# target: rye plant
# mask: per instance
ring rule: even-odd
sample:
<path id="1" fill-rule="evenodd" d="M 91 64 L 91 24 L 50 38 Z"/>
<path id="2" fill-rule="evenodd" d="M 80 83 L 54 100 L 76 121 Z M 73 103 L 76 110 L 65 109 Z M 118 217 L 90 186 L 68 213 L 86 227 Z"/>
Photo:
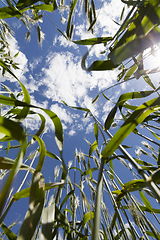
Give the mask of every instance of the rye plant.
<path id="1" fill-rule="evenodd" d="M 153 54 L 159 39 L 160 8 L 159 0 L 123 1 L 124 7 L 128 6 L 130 10 L 115 35 L 111 36 L 79 40 L 72 40 L 74 25 L 73 16 L 78 6 L 78 0 L 74 0 L 68 5 L 69 11 L 66 34 L 57 29 L 66 39 L 80 45 L 88 45 L 92 47 L 97 44 L 104 44 L 106 48 L 106 60 L 96 60 L 90 66 L 86 67 L 87 56 L 90 50 L 82 57 L 82 68 L 86 71 L 111 71 L 116 68 L 120 68 L 116 85 L 131 81 L 137 81 L 140 77 L 150 90 L 132 91 L 121 94 L 108 114 L 104 123 L 93 114 L 90 109 L 71 106 L 67 106 L 87 113 L 85 117 L 90 117 L 94 123 L 93 133 L 95 137 L 91 143 L 87 141 L 88 153 L 76 149 L 74 163 L 66 163 L 63 154 L 63 130 L 60 118 L 53 111 L 33 105 L 28 92 L 26 88 L 13 72 L 13 68 L 18 69 L 16 62 L 16 55 L 11 57 L 6 35 L 13 33 L 4 19 L 14 17 L 20 19 L 28 29 L 27 37 L 30 36 L 31 25 L 36 28 L 39 42 L 41 42 L 42 33 L 39 25 L 39 21 L 47 11 L 51 12 L 64 7 L 63 1 L 59 2 L 53 1 L 27 1 L 21 0 L 17 2 L 8 0 L 5 7 L 0 8 L 0 42 L 1 46 L 0 63 L 3 75 L 7 72 L 19 82 L 22 91 L 16 95 L 6 84 L 2 86 L 3 90 L 0 96 L 0 105 L 7 110 L 0 117 L 0 125 L 1 141 L 3 145 L 0 161 L 1 177 L 4 183 L 0 193 L 0 222 L 2 230 L 1 239 L 5 236 L 9 239 L 27 240 L 32 239 L 60 239 L 60 235 L 64 239 L 149 239 L 153 238 L 160 239 L 159 220 L 160 209 L 156 207 L 160 202 L 160 152 L 159 133 L 160 105 L 159 88 L 154 85 L 150 77 L 150 73 L 154 74 L 159 71 L 157 67 L 145 70 L 143 62 L 145 57 L 144 50 L 151 48 L 149 55 Z M 22 198 L 29 198 L 29 205 L 25 217 L 17 234 L 12 231 L 12 226 L 5 226 L 5 217 L 13 209 L 16 201 L 20 202 Z M 46 115 L 50 118 L 55 129 L 55 141 L 59 150 L 59 155 L 47 150 L 43 137 L 45 133 Z M 58 160 L 62 168 L 55 167 L 54 182 L 45 183 L 42 170 L 46 156 Z M 80 3 L 85 6 L 85 12 L 88 18 L 89 26 L 88 30 L 93 32 L 96 21 L 95 2 L 86 0 Z M 136 137 L 141 137 L 143 148 L 140 146 L 135 156 L 130 154 L 127 146 L 122 143 L 132 132 Z M 36 113 L 40 117 L 41 124 L 37 132 L 28 136 L 27 125 L 23 124 L 28 117 L 34 118 Z M 18 189 L 12 192 L 11 188 L 15 177 L 20 171 L 24 171 L 24 175 Z M 97 94 L 92 103 L 98 102 L 100 95 L 107 101 L 112 101 L 107 96 L 107 89 Z M 24 184 L 29 173 L 32 174 L 32 182 L 27 189 Z M 114 120 L 118 110 L 123 118 L 118 123 Z M 31 155 L 29 148 L 36 141 L 38 146 Z M 122 182 L 123 174 L 130 173 L 128 182 Z M 16 157 L 12 159 L 7 156 L 9 151 L 16 153 Z M 141 103 L 137 107 L 134 103 L 135 99 L 139 99 Z M 117 130 L 112 137 L 111 130 L 115 125 Z M 33 169 L 33 164 L 37 158 L 37 165 Z M 23 101 L 18 97 L 23 94 Z M 120 18 L 123 19 L 124 8 Z M 29 165 L 27 159 L 33 160 Z M 41 109 L 41 114 L 35 110 Z"/>

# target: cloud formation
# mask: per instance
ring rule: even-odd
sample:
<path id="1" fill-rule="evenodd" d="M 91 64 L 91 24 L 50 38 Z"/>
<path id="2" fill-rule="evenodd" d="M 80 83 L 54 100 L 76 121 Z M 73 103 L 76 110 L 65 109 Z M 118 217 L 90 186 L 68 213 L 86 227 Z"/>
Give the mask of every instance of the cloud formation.
<path id="1" fill-rule="evenodd" d="M 54 36 L 50 52 L 37 58 L 33 57 L 33 59 L 29 61 L 24 53 L 22 53 L 17 41 L 14 39 L 10 39 L 11 50 L 14 55 L 19 50 L 19 54 L 16 61 L 20 63 L 21 71 L 16 71 L 16 73 L 31 95 L 32 103 L 39 106 L 48 108 L 54 111 L 59 116 L 63 123 L 63 127 L 68 131 L 69 135 L 73 135 L 76 133 L 75 129 L 83 129 L 82 125 L 87 126 L 86 131 L 88 134 L 92 125 L 90 120 L 80 120 L 80 116 L 78 111 L 73 111 L 69 108 L 67 108 L 62 104 L 62 100 L 66 102 L 69 105 L 91 109 L 92 113 L 99 117 L 104 121 L 108 113 L 113 105 L 109 102 L 101 98 L 93 106 L 92 101 L 98 93 L 116 83 L 117 79 L 117 70 L 113 71 L 92 72 L 90 73 L 83 71 L 81 67 L 81 60 L 83 55 L 88 48 L 86 47 L 80 47 L 73 43 L 68 41 L 61 35 L 57 36 L 57 32 Z M 124 5 L 121 1 L 113 0 L 103 4 L 102 8 L 97 10 L 98 15 L 95 32 L 95 36 L 113 36 L 119 27 L 113 20 L 119 21 L 120 13 Z M 102 43 L 93 47 L 87 59 L 89 66 L 94 60 L 101 59 L 107 58 L 99 53 L 106 49 Z M 78 23 L 75 27 L 75 36 L 81 39 L 95 37 L 90 33 L 86 32 L 84 25 Z M 115 89 L 107 92 L 107 97 L 113 100 L 117 101 L 117 94 L 125 91 L 126 83 L 125 85 L 121 85 Z M 130 84 L 130 90 L 136 90 L 137 86 L 134 84 Z M 143 83 L 139 82 L 139 86 L 143 86 Z"/>

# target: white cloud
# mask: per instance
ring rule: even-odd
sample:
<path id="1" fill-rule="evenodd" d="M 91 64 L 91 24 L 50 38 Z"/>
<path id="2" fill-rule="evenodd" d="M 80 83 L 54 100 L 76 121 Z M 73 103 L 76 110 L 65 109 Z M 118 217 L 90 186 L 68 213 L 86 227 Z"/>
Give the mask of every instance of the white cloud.
<path id="1" fill-rule="evenodd" d="M 53 40 L 53 46 L 55 46 L 57 42 L 57 35 L 56 35 Z"/>
<path id="2" fill-rule="evenodd" d="M 63 123 L 64 129 L 67 129 L 72 123 L 72 128 L 69 132 L 69 135 L 74 135 L 76 131 L 82 130 L 85 126 L 89 126 L 86 130 L 89 134 L 92 124 L 90 124 L 91 119 L 89 118 L 83 119 L 83 124 L 80 123 L 79 118 L 80 114 L 71 114 L 70 108 L 67 110 L 58 104 L 52 104 L 51 106 L 47 103 L 56 101 L 60 103 L 63 99 L 68 105 L 89 108 L 97 117 L 101 114 L 105 113 L 105 117 L 111 108 L 111 104 L 107 102 L 106 104 L 98 103 L 92 104 L 92 100 L 98 92 L 107 88 L 116 82 L 117 70 L 113 71 L 105 71 L 88 73 L 81 69 L 81 57 L 77 57 L 77 55 L 67 51 L 63 52 L 50 52 L 46 57 L 46 59 L 38 58 L 29 63 L 29 70 L 31 70 L 31 74 L 28 74 L 28 61 L 25 55 L 21 52 L 17 42 L 14 38 L 10 40 L 11 49 L 14 54 L 18 51 L 20 52 L 16 60 L 20 62 L 20 66 L 23 71 L 19 71 L 19 75 L 22 82 L 23 82 L 30 94 L 38 94 L 40 98 L 43 97 L 46 101 L 41 102 L 32 96 L 32 104 L 40 106 L 40 107 L 49 108 L 59 116 Z M 118 27 L 110 18 L 116 19 L 119 14 L 119 10 L 124 5 L 119 1 L 113 0 L 112 3 L 104 3 L 104 4 L 98 17 L 96 32 L 97 36 L 112 34 L 113 35 Z M 80 47 L 74 43 L 67 41 L 61 34 L 58 38 L 56 34 L 52 45 L 58 49 L 63 46 L 64 48 L 72 47 L 78 52 Z M 93 47 L 87 60 L 91 64 L 94 58 L 98 59 L 101 57 L 99 53 L 105 49 L 103 44 Z M 75 35 L 81 38 L 90 38 L 95 37 L 90 33 L 86 32 L 84 25 L 75 25 Z M 42 63 L 42 60 L 45 60 L 45 64 L 37 76 L 36 73 Z M 99 110 L 101 105 L 101 113 Z M 28 76 L 24 75 L 26 72 Z"/>
<path id="3" fill-rule="evenodd" d="M 30 63 L 29 64 L 30 69 L 33 71 L 37 66 L 39 64 L 42 62 L 42 57 L 34 59 L 34 61 Z"/>
<path id="4" fill-rule="evenodd" d="M 111 85 L 116 78 L 116 71 L 95 72 L 89 73 L 82 70 L 81 65 L 81 57 L 76 57 L 73 53 L 67 52 L 50 52 L 46 57 L 46 64 L 38 76 L 35 75 L 35 80 L 30 74 L 30 80 L 27 86 L 28 89 L 33 92 L 36 91 L 48 101 L 52 100 L 53 103 L 55 101 L 61 103 L 63 99 L 66 103 L 71 106 L 78 106 L 90 109 L 94 115 L 98 116 L 99 110 L 100 105 L 96 103 L 92 104 L 92 101 L 94 97 L 92 92 L 98 87 L 98 90 L 101 90 Z M 76 112 L 76 114 L 71 114 L 71 109 L 66 110 L 61 106 L 57 104 L 52 104 L 50 109 L 57 114 L 63 123 L 63 128 L 68 129 L 69 124 L 72 124 L 72 128 L 68 135 L 74 134 L 75 129 L 79 131 L 84 128 L 84 122 L 80 125 L 79 118 L 79 112 Z M 92 120 L 89 118 L 86 123 L 85 126 Z M 35 65 L 35 67 L 39 65 Z M 37 82 L 36 77 L 38 80 Z"/>
<path id="5" fill-rule="evenodd" d="M 94 30 L 94 35 L 90 32 L 87 31 L 87 28 L 84 23 L 83 21 L 83 24 L 77 24 L 75 27 L 75 34 L 76 38 L 78 37 L 81 39 L 86 39 L 96 37 L 109 37 L 107 36 L 113 37 L 118 29 L 119 29 L 119 25 L 114 22 L 113 20 L 117 21 L 119 24 L 120 15 L 124 5 L 121 1 L 113 0 L 112 1 L 108 1 L 102 4 L 100 8 L 96 10 L 97 18 L 96 25 L 95 23 Z M 98 44 L 91 50 L 90 54 L 93 58 L 94 55 L 98 58 L 104 57 L 103 56 L 99 54 L 107 49 L 106 48 L 103 44 Z M 127 7 L 124 13 L 124 17 L 127 14 L 128 10 Z M 91 46 L 85 46 L 88 48 Z"/>
<path id="6" fill-rule="evenodd" d="M 84 24 L 80 25 L 82 24 L 77 24 L 75 27 L 75 32 L 74 36 L 76 36 L 76 38 L 80 37 L 80 39 L 84 39 L 93 38 L 94 37 L 92 33 L 87 31 L 85 30 L 87 30 Z"/>
<path id="7" fill-rule="evenodd" d="M 88 73 L 81 69 L 81 58 L 75 57 L 71 52 L 56 53 L 54 52 L 47 56 L 47 66 L 42 69 L 43 74 L 44 72 L 44 77 L 39 81 L 39 85 L 44 85 L 43 95 L 49 99 L 60 102 L 63 100 L 69 105 L 77 106 L 77 102 L 81 106 L 86 106 L 92 99 L 88 95 L 89 91 L 90 92 L 98 86 L 98 89 L 101 90 L 111 85 L 116 78 L 116 71 L 112 71 L 96 72 Z"/>
<path id="8" fill-rule="evenodd" d="M 30 73 L 26 79 L 24 75 L 21 79 L 22 80 L 23 78 L 23 83 L 24 83 L 26 88 L 29 92 L 30 94 L 36 92 L 34 91 L 38 91 L 38 85 L 36 81 Z"/>
<path id="9" fill-rule="evenodd" d="M 88 123 L 86 130 L 86 134 L 90 134 L 89 133 L 94 131 L 93 128 L 94 130 L 93 124 L 94 126 L 94 123 L 90 123 L 89 125 Z"/>
<path id="10" fill-rule="evenodd" d="M 97 29 L 99 29 L 102 31 L 104 36 L 114 36 L 119 27 L 113 20 L 117 20 L 115 21 L 119 22 L 120 15 L 124 6 L 124 5 L 121 1 L 113 0 L 109 3 L 108 1 L 104 3 L 102 8 L 99 10 L 97 10 L 98 15 L 97 22 Z"/>
<path id="11" fill-rule="evenodd" d="M 74 55 L 68 52 L 62 54 L 58 53 L 53 53 L 52 58 L 50 55 L 50 59 L 48 67 L 42 69 L 45 75 L 42 81 L 44 86 L 46 86 L 46 90 L 42 93 L 48 98 L 52 98 L 50 99 L 61 102 L 61 100 L 64 100 L 67 104 L 76 106 L 75 105 L 77 100 L 81 102 L 83 97 L 87 94 L 87 88 L 92 86 L 91 85 L 91 76 L 90 74 L 86 74 L 81 68 L 80 63 L 80 59 L 78 62 L 76 57 L 74 59 Z"/>
<path id="12" fill-rule="evenodd" d="M 22 124 L 26 124 L 27 128 L 28 128 L 32 131 L 33 131 L 39 128 L 41 123 L 40 116 L 39 118 L 38 114 L 33 114 L 35 115 L 28 115 L 27 120 Z"/>
<path id="13" fill-rule="evenodd" d="M 13 19 L 12 24 L 12 25 L 14 29 L 18 29 L 22 26 L 21 21 L 16 21 L 15 19 L 15 22 L 13 17 L 12 21 Z"/>
<path id="14" fill-rule="evenodd" d="M 24 74 L 28 72 L 28 60 L 25 55 L 25 54 L 20 51 L 20 48 L 17 41 L 14 37 L 12 38 L 8 37 L 8 41 L 10 48 L 11 55 L 12 57 L 19 52 L 18 56 L 14 59 L 14 62 L 20 64 L 18 65 L 19 69 L 15 70 L 16 69 L 11 68 L 12 71 L 19 80 L 20 80 L 23 84 L 25 79 Z M 9 78 L 10 82 L 16 82 L 18 83 L 17 80 L 11 75 L 7 72 L 6 72 L 4 77 L 0 76 L 0 81 L 3 82 L 5 82 L 7 78 L 8 80 Z M 19 88 L 17 83 L 16 91 L 15 89 L 15 94 L 19 92 Z"/>
<path id="15" fill-rule="evenodd" d="M 103 103 L 102 111 L 104 114 L 102 118 L 102 120 L 104 123 L 106 119 L 108 115 L 108 114 L 111 110 L 113 107 L 114 106 L 111 102 L 107 101 L 104 105 Z"/>
<path id="16" fill-rule="evenodd" d="M 71 136 L 75 135 L 76 133 L 76 131 L 72 129 L 71 129 L 68 134 Z"/>
<path id="17" fill-rule="evenodd" d="M 31 97 L 31 104 L 35 106 L 37 106 L 41 108 L 48 108 L 48 101 L 47 100 L 43 101 L 37 101 L 33 95 L 29 96 Z"/>
<path id="18" fill-rule="evenodd" d="M 66 123 L 67 123 L 71 124 L 73 120 L 72 119 L 70 116 L 69 112 L 65 111 L 67 110 L 65 109 L 64 108 L 59 106 L 58 104 L 53 104 L 55 105 L 51 105 L 50 110 L 57 114 L 60 119 Z"/>
<path id="19" fill-rule="evenodd" d="M 78 49 L 78 46 L 74 43 L 71 41 L 67 40 L 64 36 L 60 35 L 57 40 L 59 41 L 60 45 L 60 46 L 67 47 L 73 47 L 74 49 Z M 55 44 L 55 39 L 54 42 Z"/>
<path id="20" fill-rule="evenodd" d="M 16 70 L 15 73 L 18 78 L 19 78 L 28 71 L 28 60 L 25 55 L 25 54 L 20 51 L 20 46 L 19 48 L 18 43 L 16 39 L 14 38 L 8 38 L 8 42 L 10 46 L 11 54 L 11 55 L 15 55 L 18 51 L 19 52 L 18 56 L 15 58 L 15 62 L 19 63 L 19 66 L 20 70 Z M 13 71 L 14 73 L 14 70 Z"/>

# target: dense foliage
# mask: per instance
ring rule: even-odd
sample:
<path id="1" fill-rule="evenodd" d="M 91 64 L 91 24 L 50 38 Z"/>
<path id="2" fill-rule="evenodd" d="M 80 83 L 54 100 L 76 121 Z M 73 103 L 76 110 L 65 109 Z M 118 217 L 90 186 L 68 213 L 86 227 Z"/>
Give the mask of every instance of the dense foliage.
<path id="1" fill-rule="evenodd" d="M 141 0 L 136 1 L 130 0 L 121 2 L 130 7 L 130 11 L 114 37 L 103 37 L 73 41 L 75 44 L 86 45 L 104 44 L 106 48 L 107 59 L 103 61 L 98 60 L 93 62 L 90 66 L 86 68 L 86 61 L 89 51 L 82 57 L 82 68 L 87 71 L 95 71 L 110 70 L 119 67 L 118 84 L 126 82 L 133 78 L 138 79 L 142 77 L 151 90 L 146 91 L 130 92 L 121 95 L 108 115 L 104 125 L 92 114 L 89 109 L 77 108 L 87 113 L 87 117 L 91 117 L 94 122 L 94 131 L 95 139 L 93 143 L 89 143 L 89 154 L 76 151 L 74 167 L 66 166 L 63 156 L 63 130 L 61 121 L 55 113 L 47 109 L 39 108 L 52 119 L 55 129 L 55 140 L 59 150 L 59 156 L 51 152 L 47 151 L 47 147 L 42 139 L 45 126 L 45 117 L 41 114 L 36 112 L 37 106 L 32 105 L 29 94 L 26 88 L 11 70 L 17 69 L 16 56 L 10 56 L 10 51 L 6 36 L 12 33 L 11 29 L 3 19 L 16 17 L 24 23 L 28 30 L 27 37 L 30 37 L 30 25 L 34 26 L 37 30 L 39 42 L 41 42 L 41 29 L 38 21 L 43 18 L 45 11 L 53 12 L 64 5 L 63 0 L 59 3 L 52 1 L 21 0 L 17 2 L 8 0 L 5 7 L 0 9 L 0 51 L 0 64 L 3 75 L 7 72 L 18 80 L 22 90 L 23 101 L 19 101 L 19 93 L 16 97 L 7 86 L 3 85 L 4 90 L 9 93 L 0 95 L 0 103 L 4 106 L 10 106 L 8 112 L 0 116 L 0 125 L 1 141 L 4 145 L 0 159 L 1 177 L 5 178 L 5 182 L 0 194 L 0 222 L 3 233 L 9 239 L 24 239 L 28 240 L 32 238 L 49 239 L 58 238 L 63 231 L 63 239 L 90 239 L 94 240 L 101 239 L 148 239 L 152 238 L 160 239 L 159 220 L 156 214 L 160 214 L 160 209 L 152 207 L 150 199 L 160 203 L 160 151 L 155 150 L 155 146 L 160 147 L 158 131 L 159 131 L 160 103 L 159 88 L 154 85 L 149 75 L 159 71 L 159 67 L 147 70 L 143 67 L 144 51 L 150 47 L 150 54 L 154 53 L 159 39 L 160 9 L 159 0 Z M 4 224 L 5 217 L 14 206 L 14 202 L 29 197 L 29 207 L 17 237 L 10 228 Z M 62 164 L 61 181 L 52 183 L 45 183 L 42 173 L 43 164 L 46 156 L 59 160 Z M 143 143 L 146 150 L 141 149 L 141 153 L 147 160 L 132 156 L 127 152 L 127 146 L 122 145 L 123 140 L 132 133 L 143 138 L 148 141 Z M 28 116 L 38 114 L 41 120 L 41 125 L 37 133 L 30 138 L 27 134 L 27 127 L 23 127 L 22 123 Z M 96 21 L 96 13 L 94 1 L 84 0 L 82 4 L 88 19 L 88 30 L 93 32 Z M 72 18 L 79 1 L 75 0 L 68 4 L 69 9 L 68 20 L 65 34 L 58 30 L 68 41 L 72 41 L 74 22 Z M 33 155 L 33 160 L 38 156 L 38 163 L 36 169 L 24 163 L 28 148 L 36 140 L 39 145 Z M 116 158 L 122 166 L 121 171 L 130 171 L 134 177 L 124 184 L 113 168 L 113 162 Z M 10 191 L 14 177 L 18 174 L 19 170 L 27 171 L 19 189 L 13 195 Z M 114 119 L 118 110 L 120 111 L 123 121 L 113 137 L 109 130 L 115 124 Z M 33 175 L 31 186 L 27 188 L 22 188 L 29 171 Z M 52 202 L 45 201 L 48 192 L 52 187 L 56 189 Z M 3 151 L 16 151 L 16 159 L 11 159 L 4 155 Z M 144 102 L 138 107 L 126 101 L 140 98 Z M 74 168 L 74 175 L 79 173 L 79 182 L 74 182 L 74 177 L 69 174 Z M 100 94 L 108 101 L 105 91 L 97 95 L 93 101 L 93 105 L 98 99 Z M 133 191 L 139 193 L 143 205 L 132 195 Z M 113 206 L 112 215 L 108 208 L 108 201 Z M 144 136 L 139 125 L 147 129 Z M 147 137 L 147 131 L 152 134 L 152 138 Z M 150 215 L 154 215 L 155 221 L 149 219 Z M 99 134 L 103 139 L 103 143 L 99 142 Z M 98 180 L 95 176 L 94 172 L 98 172 Z M 130 63 L 128 68 L 127 62 L 128 58 Z M 20 144 L 15 146 L 15 140 Z M 79 196 L 81 204 L 77 203 Z M 83 189 L 84 181 L 87 186 Z M 146 96 L 149 100 L 145 101 Z M 115 152 L 119 148 L 119 152 Z"/>

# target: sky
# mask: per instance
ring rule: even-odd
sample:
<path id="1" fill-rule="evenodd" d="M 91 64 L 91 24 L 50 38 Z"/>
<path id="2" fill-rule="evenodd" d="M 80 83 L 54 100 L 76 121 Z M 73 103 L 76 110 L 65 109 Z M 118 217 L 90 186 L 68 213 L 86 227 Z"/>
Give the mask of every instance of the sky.
<path id="1" fill-rule="evenodd" d="M 101 95 L 96 103 L 91 104 L 96 95 L 102 91 L 117 83 L 117 78 L 118 70 L 97 72 L 87 72 L 81 69 L 81 61 L 83 56 L 89 48 L 85 46 L 80 46 L 66 40 L 57 30 L 54 25 L 63 32 L 66 32 L 67 12 L 57 10 L 52 13 L 47 13 L 48 17 L 44 15 L 43 21 L 40 25 L 42 30 L 44 39 L 42 45 L 38 44 L 36 30 L 32 28 L 30 42 L 25 37 L 27 30 L 23 23 L 16 19 L 8 19 L 7 21 L 11 26 L 15 33 L 14 38 L 9 39 L 10 48 L 13 55 L 19 52 L 19 56 L 14 60 L 19 63 L 20 70 L 15 72 L 16 75 L 25 86 L 31 97 L 31 103 L 40 107 L 50 109 L 58 115 L 62 122 L 64 133 L 64 158 L 67 165 L 69 161 L 74 161 L 74 153 L 76 148 L 80 151 L 89 152 L 89 147 L 85 139 L 92 143 L 94 142 L 94 135 L 93 131 L 94 123 L 93 119 L 90 117 L 85 118 L 83 112 L 65 106 L 62 101 L 66 102 L 70 106 L 89 108 L 94 115 L 104 124 L 107 115 L 114 105 L 108 101 Z M 84 23 L 85 21 L 84 16 L 77 11 L 76 13 L 75 26 L 73 40 L 104 36 L 113 36 L 120 26 L 113 21 L 114 20 L 120 23 L 120 15 L 124 5 L 120 0 L 105 1 L 101 8 L 101 0 L 96 0 L 96 7 L 98 16 L 94 35 L 86 31 L 87 27 Z M 108 98 L 116 102 L 121 94 L 130 91 L 146 90 L 149 89 L 141 78 L 138 80 L 119 85 L 104 92 Z M 58 150 L 56 146 L 53 142 L 54 128 L 49 119 L 47 120 L 46 131 L 43 138 L 45 142 L 47 149 L 58 154 Z M 44 165 L 43 172 L 46 182 L 53 181 L 54 169 L 57 164 L 60 165 L 57 161 L 47 159 Z M 87 59 L 89 66 L 95 59 L 105 59 L 106 55 L 99 54 L 106 49 L 102 43 L 92 48 Z M 27 125 L 29 133 L 33 133 L 40 125 L 40 120 L 37 114 L 33 119 L 27 119 Z M 0 81 L 12 89 L 16 94 L 21 90 L 15 79 L 6 80 L 0 76 Z M 134 144 L 135 149 L 129 150 L 134 154 L 143 139 L 138 138 Z M 132 138 L 128 138 L 124 143 L 128 145 L 132 145 L 135 138 L 132 134 Z M 156 73 L 152 79 L 156 86 L 159 84 L 158 75 Z M 145 64 L 146 68 L 150 68 L 155 59 L 151 59 Z M 117 119 L 121 118 L 119 112 L 116 116 Z M 16 213 L 15 217 L 19 218 L 20 213 Z M 19 179 L 16 179 L 15 184 L 18 184 Z M 125 183 L 125 176 L 121 175 Z M 129 11 L 126 7 L 125 14 Z M 117 129 L 112 129 L 113 134 Z M 0 8 L 4 4 L 0 2 Z M 17 202 L 16 208 L 19 207 Z M 118 170 L 118 166 L 114 168 Z"/>

